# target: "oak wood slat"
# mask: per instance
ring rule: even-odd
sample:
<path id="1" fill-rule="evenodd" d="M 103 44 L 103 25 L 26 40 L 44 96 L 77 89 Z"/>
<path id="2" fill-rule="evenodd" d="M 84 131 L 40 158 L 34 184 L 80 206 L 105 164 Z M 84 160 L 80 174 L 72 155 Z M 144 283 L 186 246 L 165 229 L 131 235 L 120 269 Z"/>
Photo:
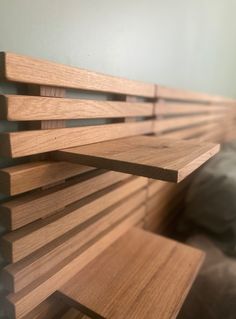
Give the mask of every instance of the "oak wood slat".
<path id="1" fill-rule="evenodd" d="M 125 79 L 85 70 L 74 67 L 48 61 L 15 54 L 14 53 L 2 52 L 0 56 L 1 64 L 3 64 L 2 73 L 0 76 L 5 80 L 9 81 L 48 86 L 81 89 L 95 91 L 116 93 L 119 94 L 127 94 L 154 98 L 155 90 L 155 85 Z"/>
<path id="2" fill-rule="evenodd" d="M 120 200 L 129 194 L 130 190 L 135 191 L 146 186 L 146 179 L 141 177 L 137 178 L 133 177 L 127 182 L 120 182 L 119 184 L 107 189 L 101 191 L 93 195 L 89 198 L 82 199 L 80 202 L 72 204 L 57 214 L 53 215 L 25 226 L 13 232 L 7 234 L 3 236 L 1 241 L 2 247 L 2 254 L 6 260 L 12 263 L 17 261 L 23 258 L 55 239 L 76 227 L 94 216 L 102 210 Z"/>
<path id="3" fill-rule="evenodd" d="M 5 132 L 0 134 L 0 156 L 11 157 L 13 158 L 53 151 L 68 147 L 72 147 L 109 140 L 111 140 L 129 136 L 133 136 L 141 134 L 147 134 L 152 132 L 152 120 L 132 123 L 120 123 L 101 125 L 71 128 L 51 129 L 16 132 Z"/>
<path id="4" fill-rule="evenodd" d="M 203 258 L 203 253 L 195 249 L 162 237 L 147 232 L 139 229 L 133 228 L 108 248 L 81 271 L 70 281 L 63 286 L 59 291 L 63 299 L 78 309 L 83 309 L 83 312 L 95 318 L 98 316 L 104 318 L 120 319 L 145 318 L 160 318 L 164 319 L 175 318 L 188 292 L 202 262 Z"/>
<path id="5" fill-rule="evenodd" d="M 18 319 L 20 319 L 32 310 L 63 285 L 71 278 L 103 251 L 108 247 L 128 230 L 139 222 L 143 218 L 144 210 L 140 209 L 135 213 L 126 218 L 107 233 L 94 241 L 90 246 L 84 247 L 81 251 L 77 252 L 67 260 L 59 264 L 45 276 L 23 289 L 17 293 L 8 295 L 7 300 L 7 305 L 6 309 L 9 315 Z"/>
<path id="6" fill-rule="evenodd" d="M 222 131 L 222 125 L 221 127 L 220 123 L 213 123 L 215 122 L 208 124 L 204 124 L 200 126 L 197 126 L 184 128 L 180 130 L 168 132 L 165 132 L 163 133 L 166 138 L 181 139 L 191 139 L 197 137 L 195 138 L 201 137 L 205 138 L 203 137 L 209 132 Z"/>
<path id="7" fill-rule="evenodd" d="M 190 141 L 177 141 L 160 137 L 146 136 L 125 138 L 116 140 L 116 143 L 110 141 L 63 150 L 56 153 L 57 158 L 64 160 L 82 164 L 90 165 L 95 167 L 104 168 L 127 173 L 142 176 L 173 182 L 179 182 L 200 166 L 219 151 L 219 145 L 213 144 L 207 144 L 194 143 Z"/>
<path id="8" fill-rule="evenodd" d="M 62 119 L 66 120 L 73 119 L 107 118 L 137 117 L 144 116 L 152 116 L 153 110 L 153 103 L 142 103 L 140 102 L 132 103 L 117 101 L 103 101 L 95 100 L 77 99 L 41 97 L 31 96 L 9 95 L 5 95 L 0 98 L 0 107 L 1 105 L 0 114 L 0 118 L 11 121 L 27 121 L 50 120 L 55 120 Z"/>
<path id="9" fill-rule="evenodd" d="M 156 110 L 156 115 L 167 115 L 178 114 L 176 115 L 183 114 L 191 114 L 212 113 L 216 114 L 218 113 L 231 111 L 228 107 L 218 105 L 210 104 L 203 104 L 175 103 L 171 103 L 165 102 L 163 103 L 159 102 L 161 103 L 156 103 L 155 112 Z"/>
<path id="10" fill-rule="evenodd" d="M 65 303 L 59 302 L 58 298 L 55 297 L 55 295 L 52 295 L 43 302 L 36 307 L 29 313 L 21 319 L 56 319 L 60 316 L 67 311 L 68 307 Z"/>
<path id="11" fill-rule="evenodd" d="M 130 177 L 130 175 L 121 173 L 101 170 L 96 170 L 81 176 L 79 176 L 67 181 L 61 185 L 55 186 L 52 188 L 29 193 L 26 194 L 1 204 L 0 209 L 0 215 L 2 224 L 9 230 L 14 230 L 19 228 L 41 218 L 44 218 L 83 198 L 92 194 L 98 191 Z"/>
<path id="12" fill-rule="evenodd" d="M 43 275 L 77 250 L 100 234 L 116 224 L 120 220 L 135 210 L 137 211 L 145 202 L 145 189 L 142 189 L 135 192 L 131 191 L 123 195 L 126 196 L 113 205 L 106 208 L 106 204 L 101 208 L 101 212 L 78 227 L 75 228 L 71 231 L 46 245 L 32 254 L 20 261 L 5 267 L 4 271 L 3 282 L 4 286 L 7 290 L 16 292 L 19 291 Z M 81 212 L 83 214 L 83 209 L 82 207 Z M 145 214 L 143 214 L 143 218 L 144 220 Z M 81 213 L 78 209 L 78 214 Z"/>
<path id="13" fill-rule="evenodd" d="M 188 126 L 199 125 L 205 123 L 218 122 L 223 121 L 225 117 L 224 113 L 220 114 L 202 115 L 192 116 L 188 116 L 174 117 L 165 119 L 161 119 L 154 122 L 154 132 L 157 133 L 161 133 L 164 131 L 178 129 L 183 128 Z"/>
<path id="14" fill-rule="evenodd" d="M 92 170 L 92 167 L 84 166 L 66 162 L 58 162 L 47 160 L 43 161 L 38 161 L 0 169 L 0 192 L 7 195 L 12 196 L 22 193 L 54 183 Z"/>
<path id="15" fill-rule="evenodd" d="M 213 95 L 208 94 L 189 91 L 180 89 L 172 88 L 167 87 L 158 85 L 157 96 L 160 99 L 174 100 L 189 101 L 193 101 L 213 103 L 227 104 L 236 106 L 236 100 L 224 97 Z"/>

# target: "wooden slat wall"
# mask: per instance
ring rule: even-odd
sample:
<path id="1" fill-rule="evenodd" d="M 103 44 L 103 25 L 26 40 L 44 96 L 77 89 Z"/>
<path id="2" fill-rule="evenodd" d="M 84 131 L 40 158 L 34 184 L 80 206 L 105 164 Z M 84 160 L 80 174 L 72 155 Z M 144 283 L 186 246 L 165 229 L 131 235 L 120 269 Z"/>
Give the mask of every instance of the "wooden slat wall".
<path id="1" fill-rule="evenodd" d="M 0 64 L 6 66 L 0 69 L 0 76 L 3 81 L 30 84 L 27 95 L 0 95 L 0 120 L 24 122 L 24 130 L 16 132 L 5 132 L 0 134 L 0 156 L 20 157 L 27 156 L 23 163 L 0 169 L 0 192 L 10 197 L 0 204 L 0 221 L 7 231 L 1 241 L 4 256 L 9 263 L 4 270 L 4 284 L 9 293 L 7 299 L 7 311 L 9 316 L 26 319 L 57 318 L 67 310 L 64 304 L 58 305 L 56 299 L 52 295 L 56 290 L 126 231 L 136 224 L 149 230 L 161 232 L 182 207 L 188 181 L 175 185 L 140 177 L 133 177 L 127 174 L 97 169 L 92 167 L 52 160 L 50 152 L 55 150 L 125 137 L 144 134 L 155 134 L 172 138 L 222 142 L 236 137 L 235 124 L 235 101 L 216 96 L 178 90 L 109 76 L 41 60 L 20 56 L 10 53 L 1 53 Z M 71 98 L 68 93 L 70 88 L 79 90 L 77 98 Z M 91 94 L 86 98 L 80 98 L 81 91 Z M 77 120 L 75 127 L 70 127 L 70 120 Z M 94 95 L 94 91 L 102 93 L 101 99 Z"/>

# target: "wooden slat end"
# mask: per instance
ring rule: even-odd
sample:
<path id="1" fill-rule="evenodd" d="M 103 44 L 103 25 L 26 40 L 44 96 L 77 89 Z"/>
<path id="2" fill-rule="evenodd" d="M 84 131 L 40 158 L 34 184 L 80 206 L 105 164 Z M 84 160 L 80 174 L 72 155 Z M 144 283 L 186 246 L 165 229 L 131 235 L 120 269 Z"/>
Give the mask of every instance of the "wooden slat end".
<path id="1" fill-rule="evenodd" d="M 11 142 L 10 133 L 6 132 L 2 133 L 0 133 L 0 156 L 10 158 L 14 157 L 13 156 L 11 146 Z"/>

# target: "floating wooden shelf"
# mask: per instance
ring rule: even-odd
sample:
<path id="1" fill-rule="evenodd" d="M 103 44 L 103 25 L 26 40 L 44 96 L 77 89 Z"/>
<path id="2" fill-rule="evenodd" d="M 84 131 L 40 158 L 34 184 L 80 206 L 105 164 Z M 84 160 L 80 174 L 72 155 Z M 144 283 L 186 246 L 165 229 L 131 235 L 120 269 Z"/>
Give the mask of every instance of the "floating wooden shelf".
<path id="1" fill-rule="evenodd" d="M 144 231 L 140 229 L 134 228 L 130 230 L 89 264 L 70 281 L 59 290 L 60 294 L 67 302 L 71 303 L 93 318 L 99 317 L 117 319 L 147 318 L 152 319 L 160 318 L 164 319 L 175 318 L 182 304 L 203 259 L 203 253 L 197 250 L 178 243 L 173 241 Z"/>
<path id="2" fill-rule="evenodd" d="M 208 143 L 196 143 L 188 141 L 178 141 L 159 137 L 147 136 L 137 136 L 117 140 L 97 143 L 86 146 L 71 148 L 56 152 L 56 156 L 60 159 L 77 163 L 89 165 L 95 167 L 104 168 L 116 171 L 124 172 L 136 175 L 146 176 L 150 178 L 173 182 L 178 182 L 182 180 L 219 151 L 219 145 Z"/>

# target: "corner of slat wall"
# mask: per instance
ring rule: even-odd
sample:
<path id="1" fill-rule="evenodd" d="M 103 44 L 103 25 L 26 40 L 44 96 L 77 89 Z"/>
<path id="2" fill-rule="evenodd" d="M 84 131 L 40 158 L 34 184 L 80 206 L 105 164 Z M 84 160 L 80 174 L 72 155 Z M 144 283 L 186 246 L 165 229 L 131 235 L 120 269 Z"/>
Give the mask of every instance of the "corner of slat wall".
<path id="1" fill-rule="evenodd" d="M 0 193 L 5 194 L 3 195 L 11 196 L 11 190 L 10 192 L 11 187 L 10 187 L 11 185 L 10 176 L 6 171 L 5 173 L 4 169 L 1 169 L 0 172 Z"/>
<path id="2" fill-rule="evenodd" d="M 9 318 L 17 318 L 16 309 L 14 303 L 12 303 L 9 297 L 11 296 L 7 296 L 5 302 L 5 311 L 8 319 Z"/>
<path id="3" fill-rule="evenodd" d="M 10 292 L 14 292 L 14 278 L 11 273 L 4 268 L 2 271 L 2 283 L 4 287 L 4 289 Z"/>
<path id="4" fill-rule="evenodd" d="M 4 81 L 5 79 L 6 81 L 6 52 L 0 52 L 0 80 Z"/>
<path id="5" fill-rule="evenodd" d="M 12 158 L 13 156 L 11 146 L 11 134 L 7 132 L 3 132 L 5 133 L 0 133 L 0 156 L 3 157 Z"/>
<path id="6" fill-rule="evenodd" d="M 1 95 L 0 93 L 0 120 L 7 120 L 8 118 L 7 102 L 7 97 L 5 95 Z"/>
<path id="7" fill-rule="evenodd" d="M 13 247 L 12 242 L 9 242 L 11 241 L 5 239 L 4 236 L 1 239 L 0 244 L 1 252 L 3 257 L 7 262 L 12 263 L 14 262 L 13 253 Z"/>

